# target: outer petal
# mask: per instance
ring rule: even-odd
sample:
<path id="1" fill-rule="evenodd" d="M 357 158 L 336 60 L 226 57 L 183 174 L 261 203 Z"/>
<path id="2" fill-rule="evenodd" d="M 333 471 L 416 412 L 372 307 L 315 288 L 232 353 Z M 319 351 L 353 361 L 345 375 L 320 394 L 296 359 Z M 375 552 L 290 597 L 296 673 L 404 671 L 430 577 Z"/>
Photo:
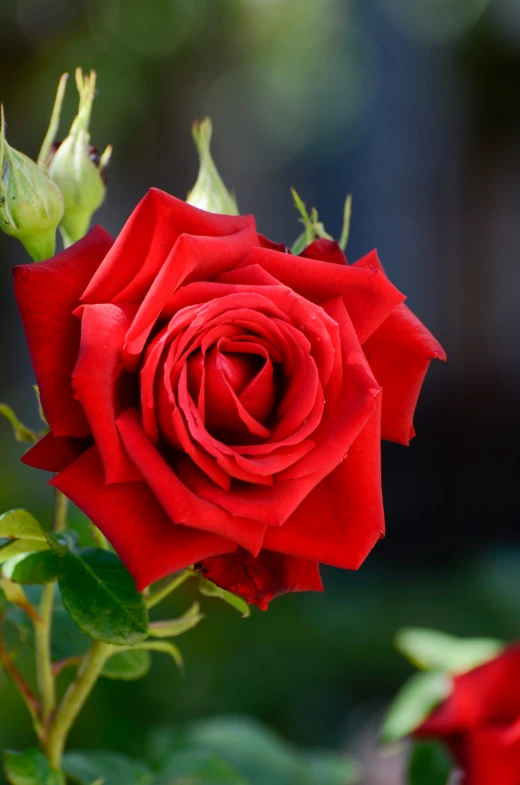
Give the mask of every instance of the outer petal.
<path id="1" fill-rule="evenodd" d="M 275 597 L 289 592 L 308 591 L 323 591 L 319 570 L 319 564 L 314 561 L 278 554 L 263 549 L 256 559 L 241 548 L 235 553 L 202 560 L 199 566 L 207 577 L 219 586 L 243 597 L 248 603 L 257 605 L 263 610 L 267 610 L 268 603 Z"/>
<path id="2" fill-rule="evenodd" d="M 338 243 L 335 241 L 320 238 L 313 241 L 300 255 L 302 257 L 332 263 L 347 265 L 347 260 L 344 253 Z"/>
<path id="3" fill-rule="evenodd" d="M 117 239 L 111 251 L 84 294 L 83 301 L 90 303 L 108 302 L 112 301 L 140 303 L 156 278 L 178 237 L 183 233 L 215 237 L 228 235 L 255 224 L 253 216 L 222 216 L 200 210 L 156 188 L 152 188 L 136 207 Z"/>
<path id="4" fill-rule="evenodd" d="M 55 437 L 50 431 L 23 455 L 21 460 L 26 465 L 35 468 L 54 472 L 58 472 L 64 469 L 92 445 L 92 439 L 89 437 L 84 438 L 62 437 Z"/>
<path id="5" fill-rule="evenodd" d="M 127 482 L 143 480 L 123 448 L 114 420 L 122 409 L 129 407 L 128 392 L 129 379 L 123 368 L 121 352 L 126 332 L 136 311 L 136 306 L 131 305 L 121 306 L 107 304 L 81 306 L 81 338 L 79 356 L 73 372 L 73 388 L 82 406 L 91 428 L 103 462 L 107 482 Z"/>
<path id="6" fill-rule="evenodd" d="M 364 344 L 364 351 L 375 377 L 384 389 L 382 419 L 382 438 L 407 445 L 415 434 L 413 426 L 413 416 L 423 382 L 431 360 L 435 358 L 446 361 L 446 355 L 443 349 L 433 336 L 408 307 L 402 304 L 393 312 Z M 354 267 L 371 267 L 375 266 L 384 271 L 376 255 L 372 254 L 356 263 Z"/>
<path id="7" fill-rule="evenodd" d="M 520 743 L 508 744 L 507 730 L 502 727 L 487 727 L 469 732 L 465 737 L 463 751 L 464 758 L 462 762 L 466 772 L 465 785 L 489 785 L 496 783 L 496 785 L 520 785 Z"/>
<path id="8" fill-rule="evenodd" d="M 310 301 L 318 304 L 339 296 L 343 298 L 361 343 L 365 341 L 383 322 L 405 298 L 388 280 L 384 274 L 375 267 L 365 269 L 358 267 L 335 264 L 297 257 L 262 248 L 253 248 L 246 261 L 240 267 L 257 264 L 284 284 Z"/>
<path id="9" fill-rule="evenodd" d="M 77 358 L 80 334 L 80 324 L 73 314 L 83 291 L 113 244 L 112 238 L 100 227 L 94 227 L 84 238 L 49 261 L 14 267 L 14 287 L 25 330 L 33 367 L 40 390 L 41 403 L 54 436 L 86 436 L 89 432 L 89 427 L 80 405 L 74 396 L 71 384 L 72 371 Z"/>
<path id="10" fill-rule="evenodd" d="M 264 542 L 264 547 L 280 552 L 310 559 L 315 558 L 321 563 L 348 569 L 357 569 L 384 533 L 384 517 L 381 487 L 380 452 L 380 395 L 376 400 L 378 407 L 349 450 L 347 458 L 325 477 L 303 501 L 281 528 L 268 530 Z"/>
<path id="11" fill-rule="evenodd" d="M 139 590 L 177 570 L 181 569 L 209 556 L 234 551 L 237 545 L 224 538 L 198 530 L 176 526 L 168 517 L 146 484 L 140 483 L 105 485 L 103 468 L 97 449 L 92 447 L 49 483 L 58 488 L 77 504 L 106 536 L 135 579 Z"/>

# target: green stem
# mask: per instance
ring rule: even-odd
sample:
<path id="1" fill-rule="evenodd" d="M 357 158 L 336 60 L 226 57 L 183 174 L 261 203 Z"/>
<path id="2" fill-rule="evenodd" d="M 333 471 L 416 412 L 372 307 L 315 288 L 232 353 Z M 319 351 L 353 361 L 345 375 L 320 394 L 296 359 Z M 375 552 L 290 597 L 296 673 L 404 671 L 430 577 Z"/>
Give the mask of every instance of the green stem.
<path id="1" fill-rule="evenodd" d="M 146 600 L 146 604 L 149 609 L 153 607 L 159 603 L 191 577 L 196 575 L 196 573 L 193 569 L 189 568 L 180 573 L 177 577 L 167 584 L 154 594 L 150 595 Z"/>
<path id="2" fill-rule="evenodd" d="M 54 526 L 53 528 L 55 532 L 60 532 L 67 528 L 68 498 L 59 490 L 54 488 Z"/>
<path id="3" fill-rule="evenodd" d="M 107 659 L 113 652 L 114 646 L 96 641 L 80 667 L 75 679 L 67 690 L 51 724 L 45 742 L 45 749 L 52 766 L 59 769 L 68 734 L 72 726 L 92 691 Z"/>
<path id="4" fill-rule="evenodd" d="M 43 721 L 46 722 L 55 708 L 55 683 L 52 669 L 51 652 L 51 635 L 52 617 L 55 587 L 54 583 L 44 584 L 39 611 L 40 619 L 35 622 L 35 646 L 37 679 L 39 691 L 42 699 Z"/>

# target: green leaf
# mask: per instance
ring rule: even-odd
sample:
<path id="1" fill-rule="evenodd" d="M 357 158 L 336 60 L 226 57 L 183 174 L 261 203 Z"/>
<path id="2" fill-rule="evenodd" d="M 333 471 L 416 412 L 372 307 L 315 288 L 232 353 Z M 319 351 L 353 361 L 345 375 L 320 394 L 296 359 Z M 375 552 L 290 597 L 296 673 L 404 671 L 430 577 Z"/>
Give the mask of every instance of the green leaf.
<path id="1" fill-rule="evenodd" d="M 2 614 L 7 610 L 8 606 L 7 598 L 6 597 L 4 592 L 2 588 L 0 588 L 0 614 Z"/>
<path id="2" fill-rule="evenodd" d="M 111 679 L 127 681 L 136 680 L 143 677 L 149 672 L 151 665 L 151 657 L 149 651 L 129 649 L 115 654 L 108 659 L 100 676 Z"/>
<path id="3" fill-rule="evenodd" d="M 409 785 L 447 785 L 452 769 L 452 760 L 445 748 L 439 744 L 434 742 L 423 742 L 415 745 L 412 749 L 408 771 L 408 779 Z"/>
<path id="4" fill-rule="evenodd" d="M 150 637 L 161 638 L 175 637 L 180 635 L 196 626 L 204 617 L 200 612 L 200 605 L 196 601 L 182 616 L 175 620 L 163 621 L 158 621 L 150 623 L 149 628 Z"/>
<path id="5" fill-rule="evenodd" d="M 199 592 L 205 596 L 217 598 L 221 599 L 234 608 L 245 618 L 249 617 L 251 612 L 250 607 L 244 599 L 232 593 L 217 586 L 208 579 L 202 578 L 199 585 Z"/>
<path id="6" fill-rule="evenodd" d="M 409 734 L 421 725 L 435 707 L 450 695 L 452 688 L 452 681 L 450 677 L 443 673 L 431 671 L 424 673 L 416 673 L 409 679 L 397 694 L 385 718 L 382 731 L 382 737 L 385 742 L 395 742 Z"/>
<path id="7" fill-rule="evenodd" d="M 65 785 L 63 775 L 51 767 L 46 757 L 40 750 L 34 749 L 29 749 L 22 753 L 10 751 L 3 752 L 3 764 L 8 780 L 11 785 Z"/>
<path id="8" fill-rule="evenodd" d="M 82 656 L 87 653 L 92 644 L 92 640 L 90 636 L 86 635 L 74 622 L 68 612 L 62 607 L 55 607 L 52 619 L 52 630 L 51 651 L 52 659 L 57 662 L 67 659 Z"/>
<path id="9" fill-rule="evenodd" d="M 111 552 L 96 548 L 83 548 L 75 552 L 69 551 L 63 560 L 63 566 L 59 581 L 63 604 L 77 625 L 85 632 L 97 640 L 117 645 L 133 644 L 145 639 L 148 633 L 148 622 L 146 606 L 143 597 L 137 590 L 133 579 L 117 556 Z"/>
<path id="10" fill-rule="evenodd" d="M 27 510 L 21 509 L 14 509 L 0 515 L 0 537 L 14 539 L 34 540 L 43 543 L 47 542 L 46 533 L 41 525 Z"/>
<path id="11" fill-rule="evenodd" d="M 234 770 L 230 764 L 209 753 L 198 750 L 182 750 L 172 754 L 165 769 L 159 775 L 154 782 L 154 785 L 248 785 L 247 781 Z"/>
<path id="12" fill-rule="evenodd" d="M 5 404 L 0 404 L 0 416 L 4 417 L 8 420 L 12 427 L 15 438 L 17 441 L 27 443 L 36 443 L 39 439 L 39 435 L 34 432 L 21 423 L 12 409 L 12 408 Z"/>
<path id="13" fill-rule="evenodd" d="M 22 555 L 11 560 L 4 565 L 3 570 L 4 574 L 11 580 L 16 583 L 37 585 L 51 582 L 58 578 L 61 568 L 61 559 L 53 552 L 49 550 L 36 553 L 32 553 L 28 555 Z"/>
<path id="14" fill-rule="evenodd" d="M 359 766 L 343 755 L 331 753 L 311 753 L 306 756 L 302 763 L 302 769 L 301 778 L 298 782 L 302 785 L 349 785 L 357 782 L 360 774 Z"/>
<path id="15" fill-rule="evenodd" d="M 203 752 L 228 763 L 240 774 L 249 785 L 349 785 L 357 780 L 358 767 L 344 756 L 331 753 L 307 753 L 288 743 L 271 729 L 253 718 L 245 716 L 222 716 L 197 721 L 181 728 L 164 728 L 154 731 L 150 738 L 150 755 L 159 770 L 163 773 L 174 772 L 174 766 L 179 750 L 189 750 L 199 753 Z M 165 775 L 160 784 L 170 782 Z"/>
<path id="16" fill-rule="evenodd" d="M 69 752 L 65 753 L 62 764 L 63 771 L 82 785 L 93 785 L 94 781 L 102 780 L 104 785 L 150 785 L 153 778 L 152 771 L 144 764 L 115 753 L 93 751 L 95 752 Z"/>
<path id="17" fill-rule="evenodd" d="M 153 651 L 166 654 L 172 657 L 174 661 L 179 668 L 183 668 L 183 660 L 182 655 L 178 647 L 171 643 L 166 641 L 155 641 L 151 640 L 136 645 L 131 648 L 135 650 Z"/>
<path id="18" fill-rule="evenodd" d="M 44 552 L 49 550 L 49 545 L 45 542 L 34 540 L 17 539 L 9 541 L 0 548 L 0 564 L 4 564 L 14 558 L 36 552 Z"/>
<path id="19" fill-rule="evenodd" d="M 505 647 L 504 643 L 494 639 L 483 638 L 461 639 L 441 632 L 425 629 L 411 628 L 402 630 L 396 638 L 396 646 L 415 666 L 425 669 L 433 669 L 447 672 L 456 675 L 470 670 L 496 657 Z"/>

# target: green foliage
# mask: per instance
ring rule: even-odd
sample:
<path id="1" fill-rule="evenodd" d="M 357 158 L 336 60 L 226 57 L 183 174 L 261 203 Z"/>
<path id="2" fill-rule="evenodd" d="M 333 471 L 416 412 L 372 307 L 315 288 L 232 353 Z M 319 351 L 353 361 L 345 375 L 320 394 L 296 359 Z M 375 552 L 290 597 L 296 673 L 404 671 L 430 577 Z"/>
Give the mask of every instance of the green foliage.
<path id="1" fill-rule="evenodd" d="M 136 645 L 132 648 L 136 650 L 153 651 L 169 655 L 174 661 L 179 668 L 183 668 L 183 659 L 180 650 L 173 643 L 165 641 L 157 641 L 151 640 Z"/>
<path id="2" fill-rule="evenodd" d="M 0 538 L 19 539 L 47 543 L 46 533 L 41 525 L 27 510 L 21 509 L 14 509 L 0 515 Z"/>
<path id="3" fill-rule="evenodd" d="M 181 750 L 172 754 L 165 768 L 154 781 L 154 785 L 248 785 L 247 781 L 234 770 L 228 763 L 209 753 L 198 750 Z"/>
<path id="4" fill-rule="evenodd" d="M 101 674 L 103 677 L 115 680 L 132 681 L 143 677 L 149 672 L 151 665 L 151 657 L 149 651 L 140 649 L 130 649 L 115 654 L 108 659 Z"/>
<path id="5" fill-rule="evenodd" d="M 158 621 L 150 623 L 149 628 L 150 637 L 157 638 L 162 638 L 175 637 L 180 635 L 196 626 L 204 617 L 200 612 L 200 605 L 196 601 L 183 615 L 176 619 L 164 621 Z"/>
<path id="6" fill-rule="evenodd" d="M 63 771 L 81 785 L 91 785 L 98 780 L 102 780 L 104 785 L 151 785 L 153 777 L 151 770 L 144 764 L 111 752 L 69 752 L 64 755 L 62 766 Z"/>
<path id="7" fill-rule="evenodd" d="M 452 687 L 452 681 L 449 676 L 440 672 L 433 671 L 414 674 L 405 684 L 397 694 L 388 712 L 383 725 L 382 732 L 383 740 L 387 742 L 395 742 L 411 733 L 425 720 L 432 710 L 450 694 Z"/>
<path id="8" fill-rule="evenodd" d="M 24 443 L 36 443 L 40 436 L 28 428 L 19 420 L 12 408 L 5 404 L 0 404 L 0 415 L 6 418 L 12 427 L 14 436 L 17 441 Z"/>
<path id="9" fill-rule="evenodd" d="M 59 584 L 64 606 L 80 629 L 97 640 L 117 645 L 134 644 L 145 639 L 148 633 L 147 611 L 143 597 L 136 589 L 134 581 L 120 560 L 114 553 L 96 548 L 85 548 L 75 551 L 69 551 L 64 559 Z"/>
<path id="10" fill-rule="evenodd" d="M 61 561 L 60 557 L 50 550 L 23 555 L 10 560 L 4 566 L 3 571 L 13 582 L 17 583 L 33 585 L 51 582 L 59 577 L 61 566 Z"/>
<path id="11" fill-rule="evenodd" d="M 3 764 L 8 780 L 11 785 L 65 785 L 64 779 L 61 773 L 52 769 L 46 757 L 40 750 L 34 749 L 30 749 L 20 753 L 21 752 L 5 751 L 3 754 Z"/>
<path id="12" fill-rule="evenodd" d="M 500 641 L 486 638 L 479 638 L 461 639 L 441 632 L 425 629 L 412 628 L 401 630 L 396 639 L 396 647 L 416 666 L 423 669 L 434 669 L 452 674 L 458 674 L 472 669 L 492 659 L 501 652 L 506 645 Z"/>
<path id="13" fill-rule="evenodd" d="M 225 716 L 197 721 L 181 728 L 164 728 L 154 732 L 149 741 L 150 756 L 161 772 L 158 785 L 169 783 L 168 774 L 173 775 L 180 751 L 213 756 L 232 766 L 249 785 L 340 785 L 348 785 L 357 781 L 358 767 L 346 757 L 329 753 L 306 753 L 286 742 L 273 731 L 254 719 L 244 716 Z"/>
<path id="14" fill-rule="evenodd" d="M 434 742 L 421 742 L 412 747 L 408 770 L 408 781 L 409 785 L 447 785 L 452 769 L 452 760 L 448 753 L 442 745 Z"/>
<path id="15" fill-rule="evenodd" d="M 243 618 L 249 617 L 251 613 L 250 607 L 244 599 L 236 595 L 217 586 L 212 582 L 207 579 L 202 578 L 199 585 L 199 590 L 204 596 L 218 598 L 235 608 L 241 614 Z"/>

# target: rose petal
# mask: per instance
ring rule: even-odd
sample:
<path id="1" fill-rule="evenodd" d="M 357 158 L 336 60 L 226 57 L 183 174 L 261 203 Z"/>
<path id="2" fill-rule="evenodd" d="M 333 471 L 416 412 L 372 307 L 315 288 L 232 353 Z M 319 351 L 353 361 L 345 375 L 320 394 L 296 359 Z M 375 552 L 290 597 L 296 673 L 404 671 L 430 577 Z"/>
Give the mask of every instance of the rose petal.
<path id="1" fill-rule="evenodd" d="M 50 484 L 59 489 L 83 510 L 108 539 L 135 579 L 139 591 L 173 572 L 184 568 L 204 558 L 236 550 L 236 545 L 224 538 L 200 530 L 176 526 L 169 518 L 145 483 L 137 483 L 105 485 L 104 472 L 97 448 L 92 447 L 52 480 Z"/>
<path id="2" fill-rule="evenodd" d="M 426 737 L 458 733 L 487 724 L 506 723 L 513 723 L 520 716 L 520 682 L 517 677 L 520 667 L 520 645 L 516 644 L 510 647 L 494 659 L 462 675 L 455 677 L 453 689 L 450 695 L 416 731 L 416 735 Z"/>
<path id="3" fill-rule="evenodd" d="M 171 520 L 178 524 L 218 534 L 235 542 L 255 554 L 259 552 L 264 538 L 266 527 L 254 520 L 231 516 L 219 507 L 197 496 L 183 483 L 146 437 L 142 430 L 137 411 L 125 410 L 116 421 L 124 445 L 129 455 Z"/>
<path id="4" fill-rule="evenodd" d="M 332 263 L 346 265 L 347 261 L 344 253 L 337 242 L 322 238 L 318 238 L 308 245 L 300 255 L 302 257 Z"/>
<path id="5" fill-rule="evenodd" d="M 256 233 L 253 228 L 249 227 L 224 237 L 199 237 L 184 233 L 180 235 L 151 285 L 127 334 L 124 352 L 126 364 L 129 369 L 137 367 L 139 356 L 150 333 L 159 315 L 170 297 L 183 282 L 211 279 L 220 271 L 230 269 L 247 256 L 248 252 L 257 242 Z M 118 302 L 125 302 L 121 295 Z"/>
<path id="6" fill-rule="evenodd" d="M 25 465 L 42 470 L 54 472 L 58 472 L 64 469 L 74 460 L 92 445 L 92 438 L 55 437 L 50 431 L 23 455 L 21 460 Z"/>
<path id="7" fill-rule="evenodd" d="M 382 420 L 382 438 L 407 445 L 415 434 L 413 426 L 413 418 L 420 391 L 431 360 L 435 358 L 446 361 L 446 354 L 434 337 L 403 303 L 392 313 L 364 344 L 364 351 L 375 377 L 384 390 Z M 377 257 L 371 255 L 355 263 L 360 267 L 377 265 L 383 270 Z"/>
<path id="8" fill-rule="evenodd" d="M 384 532 L 384 516 L 381 487 L 380 450 L 380 405 L 349 449 L 347 458 L 319 482 L 280 529 L 269 528 L 263 546 L 279 552 L 317 560 L 321 563 L 346 569 L 357 569 L 362 563 Z"/>
<path id="9" fill-rule="evenodd" d="M 250 604 L 258 605 L 262 610 L 267 610 L 268 604 L 273 598 L 289 592 L 312 591 L 323 591 L 319 570 L 319 565 L 316 561 L 306 560 L 262 550 L 258 557 L 254 558 L 242 548 L 235 553 L 202 560 L 199 566 L 205 575 L 218 586 L 241 596 Z"/>
<path id="10" fill-rule="evenodd" d="M 258 264 L 282 283 L 312 302 L 319 304 L 339 295 L 344 301 L 361 343 L 370 336 L 405 298 L 388 280 L 385 275 L 375 268 L 347 266 L 305 259 L 261 248 L 253 248 L 245 261 L 238 266 L 243 269 L 249 265 Z"/>
<path id="11" fill-rule="evenodd" d="M 72 315 L 83 291 L 111 247 L 114 240 L 101 228 L 96 226 L 81 240 L 49 261 L 14 268 L 14 288 L 23 322 L 32 363 L 40 392 L 42 406 L 49 424 L 55 436 L 67 436 L 82 437 L 88 435 L 90 430 L 80 404 L 75 400 L 71 383 L 71 375 L 77 358 L 80 336 L 80 322 Z"/>
<path id="12" fill-rule="evenodd" d="M 214 237 L 225 237 L 249 226 L 255 228 L 254 216 L 226 216 L 209 213 L 192 206 L 156 188 L 151 188 L 137 206 L 121 231 L 112 249 L 84 293 L 81 301 L 89 303 L 112 302 L 116 297 L 118 302 L 140 303 L 150 288 L 179 236 L 183 233 Z"/>
<path id="13" fill-rule="evenodd" d="M 88 420 L 103 462 L 107 483 L 139 481 L 143 480 L 123 448 L 114 420 L 122 409 L 130 405 L 130 401 L 125 399 L 130 381 L 123 367 L 121 353 L 125 335 L 136 311 L 136 305 L 81 305 L 81 337 L 79 354 L 72 376 L 73 388 Z"/>

